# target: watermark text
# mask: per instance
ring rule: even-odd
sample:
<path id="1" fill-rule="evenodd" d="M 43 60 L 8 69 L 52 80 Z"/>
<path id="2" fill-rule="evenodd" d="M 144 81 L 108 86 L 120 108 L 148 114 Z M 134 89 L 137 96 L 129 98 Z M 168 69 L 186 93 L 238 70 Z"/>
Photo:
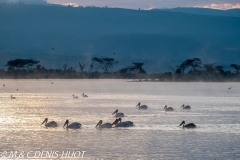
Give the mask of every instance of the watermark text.
<path id="1" fill-rule="evenodd" d="M 41 150 L 41 151 L 8 151 L 4 151 L 0 152 L 0 159 L 12 159 L 16 158 L 23 159 L 23 158 L 28 159 L 39 159 L 44 158 L 42 159 L 51 158 L 84 158 L 86 151 L 45 151 Z"/>

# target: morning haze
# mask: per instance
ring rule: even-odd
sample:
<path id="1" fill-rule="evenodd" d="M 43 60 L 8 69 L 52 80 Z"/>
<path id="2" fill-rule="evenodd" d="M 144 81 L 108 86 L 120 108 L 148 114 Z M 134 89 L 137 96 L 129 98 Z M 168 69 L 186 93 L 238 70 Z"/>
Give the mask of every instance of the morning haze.
<path id="1" fill-rule="evenodd" d="M 1 68 L 5 67 L 7 61 L 18 58 L 30 58 L 40 61 L 42 65 L 48 68 L 62 68 L 63 64 L 67 63 L 72 66 L 77 68 L 80 61 L 90 65 L 92 57 L 111 57 L 116 59 L 119 63 L 115 68 L 116 70 L 135 62 L 145 62 L 144 68 L 148 72 L 158 72 L 169 71 L 169 66 L 175 67 L 188 58 L 193 58 L 198 57 L 205 63 L 217 63 L 226 66 L 232 63 L 240 64 L 240 15 L 239 9 L 229 10 L 224 11 L 218 10 L 190 8 L 142 10 L 121 9 L 119 8 L 77 7 L 54 5 L 38 5 L 18 3 L 16 4 L 6 4 L 0 4 L 0 60 Z"/>

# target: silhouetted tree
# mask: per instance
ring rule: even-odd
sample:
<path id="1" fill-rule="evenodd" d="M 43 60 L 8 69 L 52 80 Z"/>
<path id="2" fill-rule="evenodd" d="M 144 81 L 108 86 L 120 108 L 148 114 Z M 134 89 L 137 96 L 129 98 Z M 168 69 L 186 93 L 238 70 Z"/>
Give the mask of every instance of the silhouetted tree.
<path id="1" fill-rule="evenodd" d="M 113 68 L 116 63 L 117 63 L 119 62 L 114 60 L 116 59 L 112 58 L 103 58 L 93 57 L 92 60 L 98 62 L 98 64 L 97 68 L 101 69 L 106 73 L 108 73 L 110 68 Z"/>
<path id="2" fill-rule="evenodd" d="M 128 66 L 130 67 L 123 68 L 118 71 L 121 73 L 134 73 L 132 74 L 141 73 L 146 73 L 146 72 L 143 68 L 144 63 L 132 62 L 133 66 Z"/>
<path id="3" fill-rule="evenodd" d="M 179 74 L 184 73 L 181 67 L 178 67 L 175 71 L 176 74 Z"/>
<path id="4" fill-rule="evenodd" d="M 203 68 L 204 68 L 205 73 L 210 74 L 212 74 L 216 72 L 216 70 L 215 63 L 211 63 L 213 64 L 204 64 Z"/>
<path id="5" fill-rule="evenodd" d="M 85 66 L 84 61 L 83 63 L 79 62 L 80 72 L 83 73 Z"/>
<path id="6" fill-rule="evenodd" d="M 136 73 L 146 73 L 146 72 L 143 68 L 144 63 L 141 63 L 133 62 L 133 66 L 130 67 L 131 72 Z"/>
<path id="7" fill-rule="evenodd" d="M 215 67 L 217 71 L 221 74 L 224 74 L 225 71 L 223 70 L 223 66 L 217 66 Z"/>
<path id="8" fill-rule="evenodd" d="M 194 59 L 188 59 L 182 62 L 180 66 L 177 66 L 176 73 L 185 73 L 185 71 L 188 67 L 192 67 L 192 71 L 196 71 L 197 68 L 201 68 L 201 59 L 197 58 L 192 58 Z"/>
<path id="9" fill-rule="evenodd" d="M 232 64 L 229 66 L 235 69 L 238 74 L 240 70 L 240 65 L 234 64 Z"/>
<path id="10" fill-rule="evenodd" d="M 36 61 L 31 59 L 17 59 L 13 60 L 7 61 L 7 64 L 4 66 L 8 66 L 8 70 L 15 70 L 24 69 L 28 69 L 33 67 L 39 63 L 40 63 L 40 61 Z"/>
<path id="11" fill-rule="evenodd" d="M 195 70 L 199 68 L 200 69 L 201 69 L 201 65 L 200 67 L 201 63 L 202 63 L 200 58 L 195 58 L 191 59 L 191 61 L 189 65 L 193 68 L 193 71 L 197 71 Z"/>
<path id="12" fill-rule="evenodd" d="M 185 70 L 187 66 L 185 61 L 183 62 L 182 62 L 180 66 L 177 66 L 177 68 L 175 72 L 179 74 L 182 73 L 184 74 L 185 72 Z"/>

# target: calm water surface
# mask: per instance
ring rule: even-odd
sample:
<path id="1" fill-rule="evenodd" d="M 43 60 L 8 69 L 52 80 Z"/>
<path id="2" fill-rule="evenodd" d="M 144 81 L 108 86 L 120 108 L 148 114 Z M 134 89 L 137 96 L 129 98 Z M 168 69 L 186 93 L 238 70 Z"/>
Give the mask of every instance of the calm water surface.
<path id="1" fill-rule="evenodd" d="M 59 153 L 70 151 L 86 151 L 83 159 L 200 159 L 211 160 L 240 159 L 240 83 L 173 83 L 151 82 L 128 82 L 125 80 L 0 80 L 0 105 L 1 109 L 0 116 L 0 152 L 21 151 L 34 153 L 37 151 L 59 151 Z M 126 128 L 96 129 L 95 126 L 101 118 L 104 122 L 113 122 L 116 118 L 111 114 L 117 109 L 125 114 L 124 120 L 129 120 L 134 122 L 135 126 Z M 82 128 L 77 130 L 66 130 L 62 126 L 67 118 L 71 122 L 79 121 L 82 125 Z M 60 126 L 56 128 L 46 128 L 40 125 L 46 117 L 50 120 L 56 121 Z M 192 129 L 183 129 L 177 126 L 184 120 L 188 123 L 194 122 L 198 128 Z M 138 110 L 136 107 L 138 101 L 149 106 L 148 110 Z M 174 112 L 165 112 L 163 109 L 166 104 L 174 108 Z M 192 110 L 183 110 L 179 107 L 183 104 L 192 106 Z M 72 93 L 80 97 L 77 99 L 72 99 Z M 88 94 L 88 98 L 81 97 L 82 93 Z M 10 99 L 11 94 L 17 99 Z M 231 86 L 231 91 L 227 88 Z"/>

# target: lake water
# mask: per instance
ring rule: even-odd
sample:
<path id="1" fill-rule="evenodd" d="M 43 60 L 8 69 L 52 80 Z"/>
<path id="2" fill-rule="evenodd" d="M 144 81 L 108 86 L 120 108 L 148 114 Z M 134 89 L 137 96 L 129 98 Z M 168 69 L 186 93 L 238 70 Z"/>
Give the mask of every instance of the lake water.
<path id="1" fill-rule="evenodd" d="M 57 159 L 61 158 L 66 159 L 72 158 L 83 159 L 165 159 L 189 159 L 222 160 L 231 159 L 235 160 L 240 159 L 240 83 L 180 83 L 146 82 L 127 82 L 127 80 L 8 80 L 2 79 L 0 85 L 0 105 L 1 109 L 0 116 L 0 156 L 10 156 L 10 153 L 17 152 L 16 156 L 22 155 L 22 159 Z M 116 118 L 111 114 L 117 109 L 125 114 L 124 121 L 129 120 L 134 122 L 134 126 L 125 128 L 96 129 L 95 126 L 101 118 L 104 122 L 113 122 Z M 67 130 L 62 127 L 67 118 L 71 122 L 79 121 L 82 125 L 81 129 L 73 130 Z M 40 125 L 45 118 L 56 121 L 60 126 L 56 128 L 46 128 Z M 184 129 L 178 126 L 184 120 L 188 123 L 195 123 L 198 128 L 190 129 Z M 148 110 L 138 110 L 136 107 L 138 101 L 149 106 Z M 163 109 L 166 104 L 174 108 L 174 112 L 165 112 Z M 192 106 L 192 110 L 184 110 L 179 107 L 183 104 Z M 88 94 L 88 98 L 81 97 L 82 93 Z M 80 97 L 75 100 L 71 95 L 74 94 Z M 10 99 L 11 94 L 17 99 Z M 50 152 L 52 150 L 52 155 L 45 155 Z M 67 157 L 67 153 L 74 153 Z M 232 89 L 228 89 L 231 85 Z"/>

